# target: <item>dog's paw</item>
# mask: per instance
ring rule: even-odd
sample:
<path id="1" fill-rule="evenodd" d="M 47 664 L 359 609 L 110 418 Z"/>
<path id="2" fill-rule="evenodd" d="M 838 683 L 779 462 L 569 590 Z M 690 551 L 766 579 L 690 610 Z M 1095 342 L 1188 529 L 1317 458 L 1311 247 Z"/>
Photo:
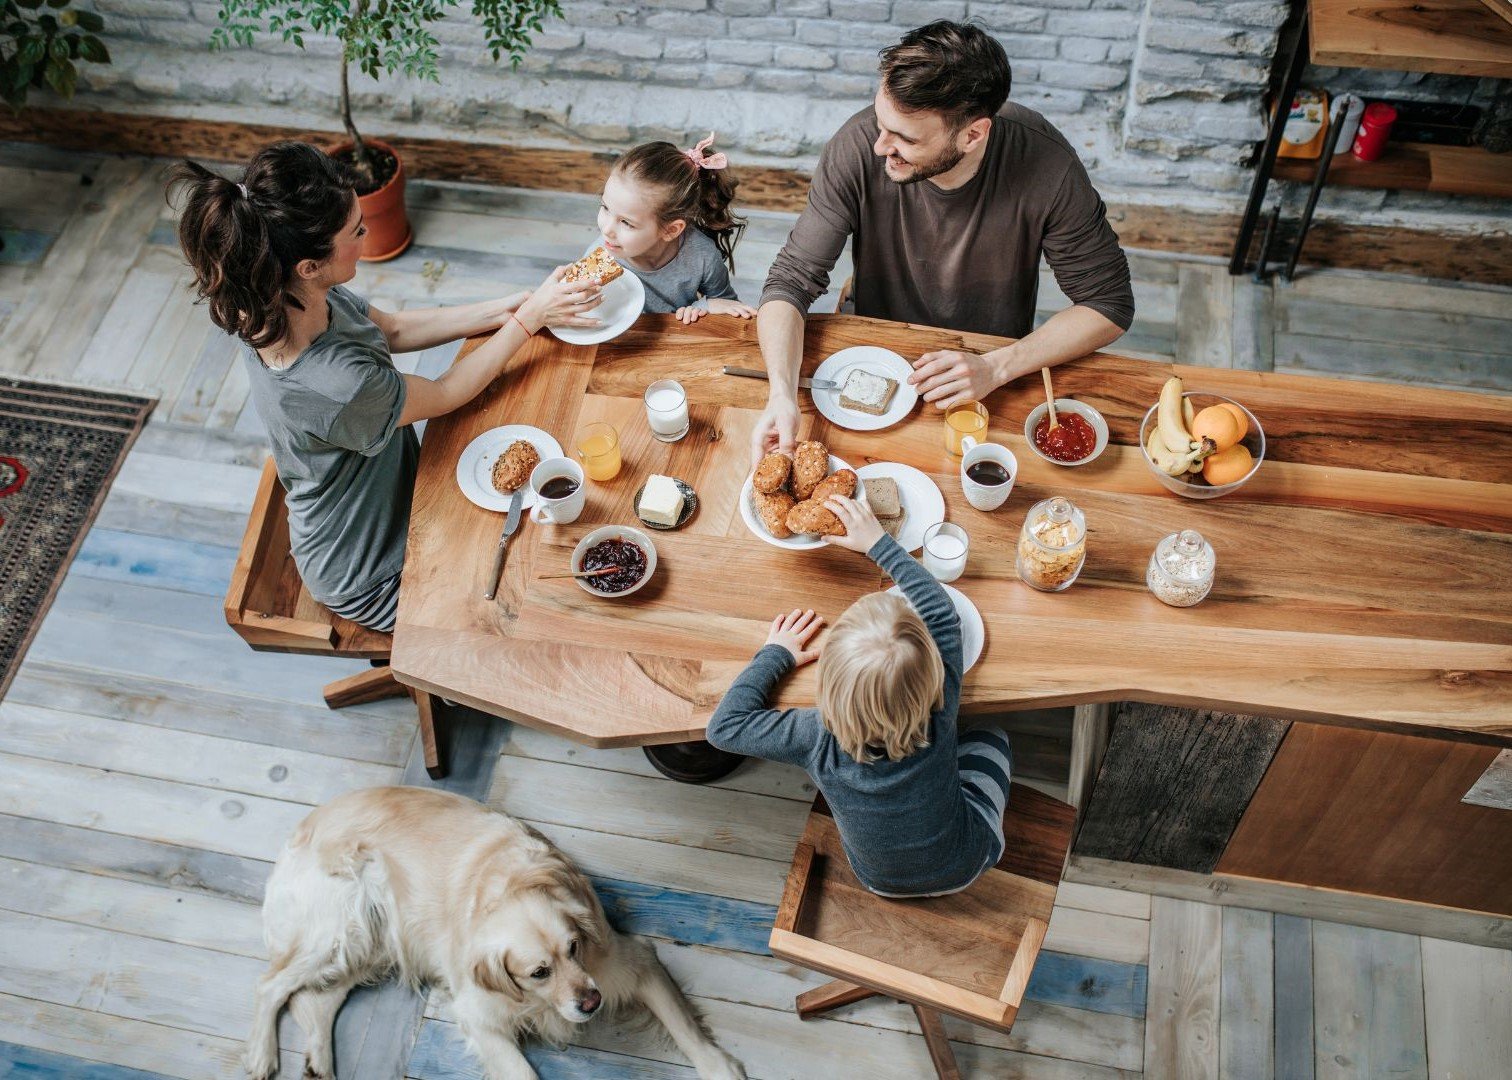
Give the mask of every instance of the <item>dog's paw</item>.
<path id="1" fill-rule="evenodd" d="M 328 1072 L 319 1070 L 307 1059 L 305 1063 L 305 1067 L 302 1074 L 302 1080 L 334 1080 L 332 1074 Z"/>
<path id="2" fill-rule="evenodd" d="M 249 1080 L 269 1080 L 276 1072 L 278 1065 L 276 1050 L 270 1053 L 266 1047 L 248 1045 L 243 1054 L 243 1065 Z"/>
<path id="3" fill-rule="evenodd" d="M 742 1063 L 716 1045 L 706 1059 L 697 1063 L 697 1071 L 701 1080 L 747 1080 L 747 1075 Z"/>

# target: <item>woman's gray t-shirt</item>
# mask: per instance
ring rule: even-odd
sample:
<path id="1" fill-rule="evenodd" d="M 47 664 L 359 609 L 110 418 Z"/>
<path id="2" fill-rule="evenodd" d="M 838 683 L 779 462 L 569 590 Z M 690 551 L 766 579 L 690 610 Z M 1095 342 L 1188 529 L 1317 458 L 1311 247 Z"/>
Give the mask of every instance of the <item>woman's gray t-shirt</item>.
<path id="1" fill-rule="evenodd" d="M 411 426 L 396 431 L 407 393 L 403 375 L 394 367 L 384 333 L 368 317 L 368 302 L 339 285 L 328 292 L 329 326 L 288 367 L 270 369 L 250 347 L 242 347 L 254 405 L 268 432 L 276 467 L 286 492 L 292 552 L 306 587 L 319 602 L 336 605 L 360 596 L 401 571 L 420 444 Z"/>

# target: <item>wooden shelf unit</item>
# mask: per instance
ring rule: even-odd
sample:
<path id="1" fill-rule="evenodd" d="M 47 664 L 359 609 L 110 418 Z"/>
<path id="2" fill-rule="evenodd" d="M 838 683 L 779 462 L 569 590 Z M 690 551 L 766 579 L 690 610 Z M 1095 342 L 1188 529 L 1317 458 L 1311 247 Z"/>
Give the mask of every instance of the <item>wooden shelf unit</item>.
<path id="1" fill-rule="evenodd" d="M 1512 78 L 1512 25 L 1482 0 L 1309 0 L 1310 56 L 1315 64 L 1501 78 Z"/>
<path id="2" fill-rule="evenodd" d="M 1373 162 L 1365 162 L 1353 156 L 1347 147 L 1339 147 L 1330 165 L 1328 184 L 1369 188 L 1419 190 L 1462 195 L 1512 198 L 1512 154 L 1493 154 L 1481 148 L 1413 143 L 1391 143 L 1379 159 Z M 1278 158 L 1272 175 L 1277 179 L 1306 183 L 1312 180 L 1317 164 L 1314 160 Z"/>

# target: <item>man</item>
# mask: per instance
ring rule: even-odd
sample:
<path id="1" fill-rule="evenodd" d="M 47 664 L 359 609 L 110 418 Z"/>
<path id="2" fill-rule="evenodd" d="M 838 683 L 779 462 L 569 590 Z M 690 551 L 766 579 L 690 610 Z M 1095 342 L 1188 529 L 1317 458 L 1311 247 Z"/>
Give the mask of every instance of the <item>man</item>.
<path id="1" fill-rule="evenodd" d="M 1132 322 L 1134 308 L 1128 266 L 1100 199 L 1070 144 L 1041 115 L 1007 101 L 1012 73 L 1001 44 L 975 25 L 939 21 L 912 31 L 881 53 L 881 84 L 873 105 L 851 118 L 825 147 L 811 185 L 807 206 L 773 264 L 761 297 L 757 332 L 770 379 L 770 397 L 753 435 L 753 460 L 773 448 L 792 452 L 799 421 L 796 388 L 802 354 L 804 314 L 828 286 L 830 272 L 849 237 L 853 243 L 855 307 L 858 314 L 1021 339 L 984 355 L 952 351 L 928 352 L 914 361 L 910 383 L 937 408 L 977 399 L 1020 375 L 1091 353 L 1117 339 Z M 1032 330 L 1041 253 L 1073 305 Z"/>

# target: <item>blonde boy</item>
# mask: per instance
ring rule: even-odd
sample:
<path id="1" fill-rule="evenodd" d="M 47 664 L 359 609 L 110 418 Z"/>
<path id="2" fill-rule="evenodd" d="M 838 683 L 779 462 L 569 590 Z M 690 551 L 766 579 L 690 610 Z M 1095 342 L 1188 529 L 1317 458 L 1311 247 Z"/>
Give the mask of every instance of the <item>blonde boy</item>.
<path id="1" fill-rule="evenodd" d="M 947 592 L 884 531 L 867 508 L 851 500 L 834 496 L 827 504 L 846 526 L 847 535 L 824 540 L 867 555 L 897 583 L 904 597 L 880 593 L 858 599 L 836 622 L 822 651 L 810 647 L 824 622 L 815 612 L 797 610 L 774 619 L 767 641 L 723 699 L 708 726 L 707 740 L 723 750 L 797 764 L 809 772 L 831 809 L 854 873 L 868 889 L 889 897 L 936 895 L 964 889 L 1002 856 L 1002 821 L 1012 768 L 1007 736 L 996 730 L 973 731 L 957 739 L 956 724 L 962 672 L 961 625 Z M 818 708 L 775 710 L 765 706 L 778 681 L 797 666 L 819 659 Z"/>

